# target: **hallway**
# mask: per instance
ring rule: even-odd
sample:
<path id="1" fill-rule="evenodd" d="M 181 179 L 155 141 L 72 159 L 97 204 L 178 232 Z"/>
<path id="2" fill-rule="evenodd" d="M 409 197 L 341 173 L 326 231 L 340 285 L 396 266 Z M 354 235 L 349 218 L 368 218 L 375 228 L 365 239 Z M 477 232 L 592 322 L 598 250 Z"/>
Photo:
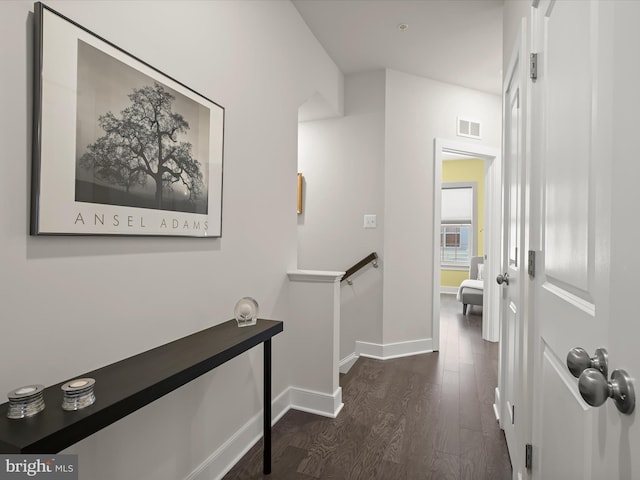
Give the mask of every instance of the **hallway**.
<path id="1" fill-rule="evenodd" d="M 273 468 L 272 479 L 396 480 L 433 479 L 507 480 L 511 478 L 511 469 L 504 436 L 495 419 L 492 405 L 497 378 L 498 345 L 481 340 L 481 317 L 479 307 L 471 307 L 468 316 L 461 315 L 462 308 L 453 295 L 442 295 L 441 352 L 383 361 L 361 357 L 347 375 L 341 376 L 344 407 L 337 419 L 330 419 L 302 412 L 291 410 L 273 427 Z M 229 479 L 262 479 L 262 444 L 260 440 L 224 478 Z"/>

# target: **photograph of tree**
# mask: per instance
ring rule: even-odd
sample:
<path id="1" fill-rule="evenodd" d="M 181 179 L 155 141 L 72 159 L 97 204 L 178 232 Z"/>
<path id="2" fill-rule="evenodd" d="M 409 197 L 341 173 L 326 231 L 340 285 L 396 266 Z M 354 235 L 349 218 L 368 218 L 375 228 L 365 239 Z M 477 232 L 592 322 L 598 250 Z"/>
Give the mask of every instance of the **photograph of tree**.
<path id="1" fill-rule="evenodd" d="M 208 206 L 209 150 L 210 112 L 208 108 L 94 47 L 78 39 L 78 54 L 75 201 L 180 212 L 208 214 Z"/>
<path id="2" fill-rule="evenodd" d="M 168 74 L 76 23 L 40 2 L 34 5 L 34 50 L 33 113 L 31 213 L 30 229 L 31 235 L 63 235 L 156 236 L 218 238 L 222 237 L 222 216 L 225 108 Z M 128 46 L 170 69 L 181 72 L 180 62 L 156 46 L 131 40 Z M 216 88 L 201 78 L 187 75 L 210 94 Z"/>

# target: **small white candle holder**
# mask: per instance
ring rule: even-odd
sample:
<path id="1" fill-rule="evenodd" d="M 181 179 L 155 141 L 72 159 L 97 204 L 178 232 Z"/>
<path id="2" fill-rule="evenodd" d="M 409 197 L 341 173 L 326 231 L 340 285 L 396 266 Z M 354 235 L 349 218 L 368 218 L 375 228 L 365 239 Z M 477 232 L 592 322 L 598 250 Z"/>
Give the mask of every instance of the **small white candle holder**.
<path id="1" fill-rule="evenodd" d="M 256 324 L 259 311 L 259 307 L 257 301 L 250 297 L 242 297 L 236 304 L 234 311 L 235 318 L 239 327 L 251 326 Z"/>
<path id="2" fill-rule="evenodd" d="M 44 385 L 30 385 L 18 388 L 8 393 L 9 405 L 7 413 L 7 417 L 11 419 L 18 419 L 32 416 L 40 412 L 45 409 L 44 396 Z"/>
<path id="3" fill-rule="evenodd" d="M 92 378 L 78 378 L 70 381 L 62 385 L 61 388 L 64 393 L 62 408 L 63 410 L 70 411 L 80 410 L 93 404 L 96 400 L 94 390 L 95 380 Z"/>

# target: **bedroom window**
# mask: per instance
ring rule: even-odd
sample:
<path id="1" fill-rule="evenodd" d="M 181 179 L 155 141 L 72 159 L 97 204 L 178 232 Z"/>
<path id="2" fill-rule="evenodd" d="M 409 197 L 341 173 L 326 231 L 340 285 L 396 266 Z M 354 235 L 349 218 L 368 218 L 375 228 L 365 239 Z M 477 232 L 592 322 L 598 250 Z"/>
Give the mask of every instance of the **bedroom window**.
<path id="1" fill-rule="evenodd" d="M 470 259 L 477 250 L 474 232 L 476 221 L 476 214 L 475 183 L 444 183 L 442 187 L 442 200 L 440 246 L 440 253 L 441 267 L 446 268 L 463 269 L 469 267 Z"/>
<path id="2" fill-rule="evenodd" d="M 470 246 L 471 232 L 471 224 L 461 225 L 454 225 L 449 224 L 441 226 L 440 246 L 441 252 L 441 264 L 469 265 L 471 254 Z"/>

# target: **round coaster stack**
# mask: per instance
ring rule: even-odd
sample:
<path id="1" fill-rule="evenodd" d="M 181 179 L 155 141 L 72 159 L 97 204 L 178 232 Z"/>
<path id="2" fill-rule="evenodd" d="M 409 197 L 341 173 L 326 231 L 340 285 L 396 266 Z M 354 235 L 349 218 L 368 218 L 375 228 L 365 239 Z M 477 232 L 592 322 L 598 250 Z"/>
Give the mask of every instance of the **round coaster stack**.
<path id="1" fill-rule="evenodd" d="M 32 416 L 45 409 L 45 405 L 43 396 L 44 390 L 44 385 L 30 385 L 21 387 L 9 392 L 8 396 L 9 402 L 7 417 L 13 419 L 18 419 Z"/>
<path id="2" fill-rule="evenodd" d="M 93 404 L 96 399 L 94 393 L 95 380 L 91 378 L 79 378 L 66 383 L 60 388 L 64 391 L 64 396 L 62 406 L 63 410 L 72 411 L 79 410 Z"/>

